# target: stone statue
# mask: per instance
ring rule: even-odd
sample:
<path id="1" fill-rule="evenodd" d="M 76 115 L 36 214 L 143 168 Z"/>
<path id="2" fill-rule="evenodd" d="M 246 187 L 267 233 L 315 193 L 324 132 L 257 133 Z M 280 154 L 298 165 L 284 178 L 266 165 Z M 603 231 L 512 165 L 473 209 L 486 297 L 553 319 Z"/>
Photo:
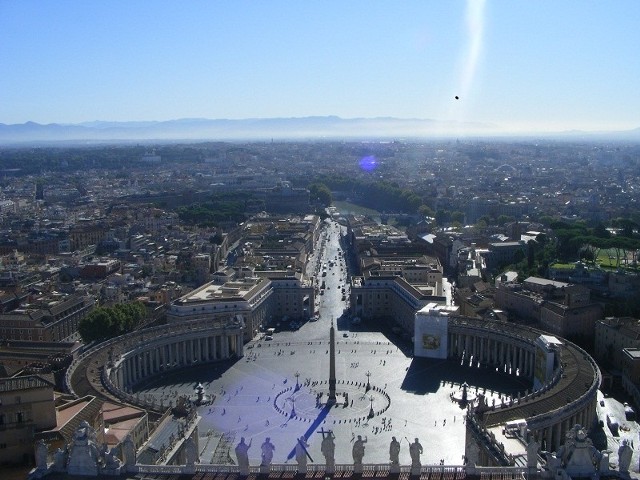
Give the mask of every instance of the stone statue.
<path id="1" fill-rule="evenodd" d="M 127 435 L 123 443 L 124 460 L 126 468 L 136 465 L 136 451 L 135 446 L 131 437 L 131 435 Z"/>
<path id="2" fill-rule="evenodd" d="M 557 454 L 547 454 L 547 464 L 552 475 L 556 476 L 560 475 L 564 478 L 587 477 L 593 476 L 601 466 L 603 454 L 594 447 L 592 441 L 587 436 L 586 432 L 583 427 L 579 425 L 575 425 L 566 435 L 565 443 L 559 448 Z"/>
<path id="3" fill-rule="evenodd" d="M 334 440 L 335 436 L 331 430 L 326 433 L 326 436 L 323 431 L 323 438 L 321 446 L 321 452 L 325 458 L 325 462 L 327 466 L 333 467 L 335 464 L 335 444 Z"/>
<path id="4" fill-rule="evenodd" d="M 365 451 L 365 447 L 364 445 L 369 440 L 365 439 L 363 440 L 361 435 L 358 435 L 354 443 L 352 450 L 352 454 L 353 460 L 355 465 L 361 466 Z"/>
<path id="5" fill-rule="evenodd" d="M 43 439 L 40 439 L 36 444 L 35 450 L 36 468 L 39 470 L 45 470 L 48 468 L 47 463 L 48 449 L 47 445 Z"/>
<path id="6" fill-rule="evenodd" d="M 185 457 L 186 465 L 191 466 L 195 465 L 195 463 L 199 461 L 199 455 L 198 457 L 197 446 L 192 436 L 186 439 L 184 447 L 185 451 Z"/>
<path id="7" fill-rule="evenodd" d="M 611 451 L 610 450 L 606 450 L 601 452 L 601 456 L 599 464 L 599 472 L 602 473 L 607 473 L 610 469 L 610 455 Z"/>
<path id="8" fill-rule="evenodd" d="M 546 458 L 547 464 L 548 469 L 554 477 L 557 475 L 558 470 L 562 468 L 562 463 L 561 458 L 559 458 L 555 452 L 549 452 L 545 451 L 544 453 Z"/>
<path id="9" fill-rule="evenodd" d="M 267 466 L 271 464 L 273 458 L 273 454 L 275 450 L 275 446 L 270 442 L 270 437 L 267 437 L 261 446 L 262 456 L 262 461 L 261 466 Z"/>
<path id="10" fill-rule="evenodd" d="M 540 446 L 538 442 L 537 443 L 535 439 L 532 435 L 531 439 L 527 445 L 526 449 L 527 457 L 527 468 L 537 468 L 537 453 Z"/>
<path id="11" fill-rule="evenodd" d="M 394 436 L 391 441 L 389 449 L 389 453 L 391 464 L 395 466 L 399 465 L 400 444 L 397 440 L 395 436 Z"/>
<path id="12" fill-rule="evenodd" d="M 298 468 L 299 472 L 306 471 L 307 464 L 307 460 L 309 455 L 307 449 L 309 445 L 306 441 L 305 437 L 301 435 L 297 440 L 295 448 L 295 457 L 298 464 Z"/>
<path id="13" fill-rule="evenodd" d="M 74 432 L 72 448 L 69 457 L 67 472 L 71 475 L 90 476 L 94 476 L 98 475 L 99 450 L 97 445 L 95 432 L 86 421 L 82 421 L 76 431 Z"/>
<path id="14" fill-rule="evenodd" d="M 252 440 L 247 445 L 245 442 L 245 438 L 241 437 L 240 443 L 237 444 L 235 448 L 235 452 L 238 464 L 240 468 L 240 473 L 244 474 L 248 473 L 249 464 L 248 451 L 251 446 Z"/>
<path id="15" fill-rule="evenodd" d="M 414 443 L 410 444 L 409 450 L 412 461 L 412 467 L 421 467 L 420 456 L 423 452 L 423 448 L 419 441 L 416 437 Z"/>
<path id="16" fill-rule="evenodd" d="M 115 454 L 115 452 L 111 449 L 105 451 L 104 458 L 105 463 L 104 468 L 111 472 L 118 472 L 122 464 L 119 458 Z"/>
<path id="17" fill-rule="evenodd" d="M 67 454 L 66 449 L 58 448 L 54 455 L 54 471 L 58 472 L 62 472 L 65 470 L 66 466 Z"/>
<path id="18" fill-rule="evenodd" d="M 630 445 L 628 440 L 626 439 L 622 441 L 622 442 L 618 450 L 618 466 L 619 472 L 624 473 L 628 473 L 632 458 L 633 449 Z"/>

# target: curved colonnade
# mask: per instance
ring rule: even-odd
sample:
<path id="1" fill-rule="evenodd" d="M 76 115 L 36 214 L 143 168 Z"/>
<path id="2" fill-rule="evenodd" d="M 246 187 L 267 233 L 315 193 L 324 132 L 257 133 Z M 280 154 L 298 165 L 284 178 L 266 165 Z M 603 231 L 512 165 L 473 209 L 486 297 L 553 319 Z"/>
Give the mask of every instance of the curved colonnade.
<path id="1" fill-rule="evenodd" d="M 566 433 L 576 424 L 591 426 L 596 416 L 597 391 L 601 382 L 601 373 L 596 363 L 582 348 L 561 338 L 562 344 L 558 346 L 552 376 L 537 390 L 529 389 L 507 403 L 478 410 L 472 425 L 486 434 L 485 429 L 519 419 L 526 419 L 528 428 L 542 445 L 544 450 L 555 451 L 563 444 Z M 529 327 L 505 322 L 486 321 L 451 315 L 449 319 L 448 342 L 449 358 L 463 361 L 468 364 L 479 365 L 522 376 L 533 382 L 536 359 L 536 339 L 546 333 Z M 489 441 L 490 435 L 481 435 Z"/>
<path id="2" fill-rule="evenodd" d="M 224 320 L 196 320 L 161 326 L 134 332 L 108 340 L 84 352 L 71 364 L 66 373 L 65 382 L 67 390 L 77 396 L 81 396 L 87 393 L 113 397 L 149 409 L 161 411 L 167 408 L 141 400 L 130 393 L 136 385 L 162 373 L 207 363 L 222 361 L 243 356 L 243 323 L 233 318 Z"/>
<path id="3" fill-rule="evenodd" d="M 90 381 L 92 376 L 86 368 L 92 357 L 109 359 L 101 365 L 97 359 L 93 363 L 100 374 L 93 373 L 94 389 L 145 408 L 162 410 L 129 394 L 135 385 L 156 375 L 173 370 L 243 356 L 243 326 L 241 320 L 195 320 L 138 331 L 105 342 L 87 351 L 68 368 L 66 382 L 69 391 L 79 394 L 74 386 L 82 383 L 83 369 Z M 594 360 L 583 350 L 564 339 L 558 349 L 552 377 L 538 390 L 529 389 L 507 403 L 487 407 L 472 423 L 481 433 L 488 428 L 518 419 L 527 419 L 527 427 L 539 440 L 546 450 L 555 450 L 562 444 L 566 432 L 576 424 L 591 425 L 594 419 L 597 394 L 601 379 L 599 370 Z M 519 375 L 532 381 L 535 367 L 536 339 L 545 333 L 529 327 L 508 323 L 481 320 L 459 316 L 450 316 L 447 338 L 449 358 L 464 362 L 469 365 L 494 368 L 498 371 Z M 84 368 L 77 368 L 84 363 Z"/>

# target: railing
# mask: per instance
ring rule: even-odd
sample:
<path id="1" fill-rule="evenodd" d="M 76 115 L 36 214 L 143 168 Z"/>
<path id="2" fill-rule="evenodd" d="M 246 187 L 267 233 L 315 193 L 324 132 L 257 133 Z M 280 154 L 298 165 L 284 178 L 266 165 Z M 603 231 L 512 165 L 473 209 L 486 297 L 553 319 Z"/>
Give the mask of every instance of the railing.
<path id="1" fill-rule="evenodd" d="M 522 467 L 473 467 L 454 465 L 422 465 L 419 469 L 419 473 L 409 465 L 403 465 L 399 467 L 399 473 L 413 475 L 446 474 L 450 478 L 460 478 L 477 472 L 488 473 L 521 475 L 529 470 Z M 240 467 L 235 465 L 196 464 L 192 466 L 186 465 L 136 465 L 129 468 L 128 473 L 151 474 L 173 474 L 178 475 L 191 472 L 200 473 L 229 473 L 236 474 L 240 473 Z M 289 472 L 294 473 L 298 471 L 298 464 L 271 464 L 267 466 L 249 466 L 249 473 L 254 474 L 269 472 Z M 392 471 L 390 464 L 362 464 L 362 472 L 388 474 Z M 335 473 L 351 473 L 355 471 L 355 466 L 351 464 L 336 464 L 333 469 Z M 321 464 L 309 464 L 305 467 L 307 472 L 323 472 L 327 471 L 327 465 Z"/>
<path id="2" fill-rule="evenodd" d="M 595 397 L 595 392 L 599 388 L 601 380 L 601 374 L 597 365 L 587 352 L 578 346 L 565 340 L 565 348 L 571 349 L 576 361 L 580 362 L 581 358 L 588 362 L 594 373 L 591 383 L 582 395 L 568 404 L 555 410 L 531 417 L 528 421 L 532 429 L 544 428 L 549 423 L 555 423 L 580 411 L 588 405 Z M 487 330 L 511 340 L 517 340 L 522 344 L 526 344 L 529 348 L 533 347 L 534 336 L 544 333 L 527 326 L 518 325 L 514 326 L 498 322 L 477 321 L 458 316 L 451 316 L 450 321 L 450 327 L 454 327 L 458 330 L 472 334 L 481 333 L 486 334 Z M 565 372 L 565 368 L 561 366 L 555 370 L 551 379 L 540 389 L 520 398 L 519 402 L 514 401 L 512 406 L 507 404 L 506 408 L 520 405 L 526 402 L 534 401 L 545 394 L 552 393 L 561 381 Z M 523 335 L 517 331 L 529 333 L 530 337 Z"/>

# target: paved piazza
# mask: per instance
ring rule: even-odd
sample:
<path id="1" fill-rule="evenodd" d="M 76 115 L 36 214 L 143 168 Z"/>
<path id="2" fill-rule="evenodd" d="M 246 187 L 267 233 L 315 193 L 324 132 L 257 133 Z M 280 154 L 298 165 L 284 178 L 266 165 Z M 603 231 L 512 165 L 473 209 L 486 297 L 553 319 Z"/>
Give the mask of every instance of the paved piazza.
<path id="1" fill-rule="evenodd" d="M 418 437 L 424 448 L 422 464 L 439 464 L 442 459 L 448 465 L 463 464 L 465 428 L 463 409 L 449 397 L 460 392 L 460 385 L 465 381 L 470 385 L 469 394 L 485 392 L 490 402 L 531 387 L 516 378 L 488 370 L 457 365 L 450 361 L 411 358 L 408 346 L 375 331 L 348 331 L 340 321 L 336 330 L 336 369 L 338 404 L 330 408 L 324 406 L 329 374 L 329 318 L 303 325 L 298 331 L 276 332 L 272 340 L 253 341 L 245 345 L 245 356 L 239 360 L 179 371 L 140 386 L 137 392 L 143 399 L 151 395 L 166 405 L 182 393 L 194 397 L 196 384 L 201 382 L 213 403 L 199 407 L 201 418 L 199 426 L 201 461 L 219 464 L 235 463 L 234 447 L 242 437 L 252 442 L 249 455 L 252 466 L 260 463 L 261 444 L 267 436 L 275 446 L 274 463 L 295 462 L 293 451 L 296 439 L 304 435 L 309 445 L 308 450 L 315 463 L 325 463 L 320 448 L 323 431 L 333 430 L 336 439 L 336 463 L 352 463 L 351 446 L 358 435 L 367 440 L 364 463 L 388 463 L 390 439 L 394 436 L 401 442 L 400 464 L 410 465 L 408 443 Z M 348 406 L 344 405 L 344 394 L 348 395 Z M 368 419 L 372 407 L 375 415 Z"/>

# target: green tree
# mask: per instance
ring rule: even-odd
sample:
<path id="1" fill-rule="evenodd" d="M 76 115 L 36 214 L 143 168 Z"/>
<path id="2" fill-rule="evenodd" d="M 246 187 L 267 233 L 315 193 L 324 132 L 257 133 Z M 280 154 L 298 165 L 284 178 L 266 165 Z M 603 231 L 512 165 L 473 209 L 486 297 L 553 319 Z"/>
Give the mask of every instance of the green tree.
<path id="1" fill-rule="evenodd" d="M 100 341 L 127 333 L 135 329 L 144 319 L 146 315 L 146 308 L 142 303 L 138 302 L 123 304 L 119 304 L 111 308 L 103 307 L 99 307 L 93 310 L 79 322 L 78 330 L 84 342 Z"/>
<path id="2" fill-rule="evenodd" d="M 464 222 L 465 216 L 463 212 L 459 211 L 453 211 L 451 214 L 451 221 L 459 223 L 461 226 Z"/>
<path id="3" fill-rule="evenodd" d="M 311 199 L 317 199 L 325 207 L 329 207 L 332 203 L 332 195 L 331 191 L 327 185 L 321 182 L 315 182 L 310 184 L 308 188 L 310 192 Z"/>
<path id="4" fill-rule="evenodd" d="M 443 226 L 449 223 L 451 219 L 451 212 L 447 210 L 444 210 L 440 209 L 436 212 L 435 216 L 436 224 L 439 226 Z"/>
<path id="5" fill-rule="evenodd" d="M 435 214 L 435 212 L 427 205 L 423 204 L 419 206 L 418 212 L 419 214 L 426 217 L 430 217 L 433 218 Z"/>
<path id="6" fill-rule="evenodd" d="M 514 220 L 514 218 L 513 217 L 502 214 L 503 215 L 499 215 L 497 219 L 497 223 L 499 226 L 503 226 L 507 223 Z"/>
<path id="7" fill-rule="evenodd" d="M 107 308 L 98 307 L 92 311 L 79 322 L 78 329 L 83 341 L 87 343 L 98 340 L 103 340 L 111 336 L 112 323 L 112 317 Z"/>

